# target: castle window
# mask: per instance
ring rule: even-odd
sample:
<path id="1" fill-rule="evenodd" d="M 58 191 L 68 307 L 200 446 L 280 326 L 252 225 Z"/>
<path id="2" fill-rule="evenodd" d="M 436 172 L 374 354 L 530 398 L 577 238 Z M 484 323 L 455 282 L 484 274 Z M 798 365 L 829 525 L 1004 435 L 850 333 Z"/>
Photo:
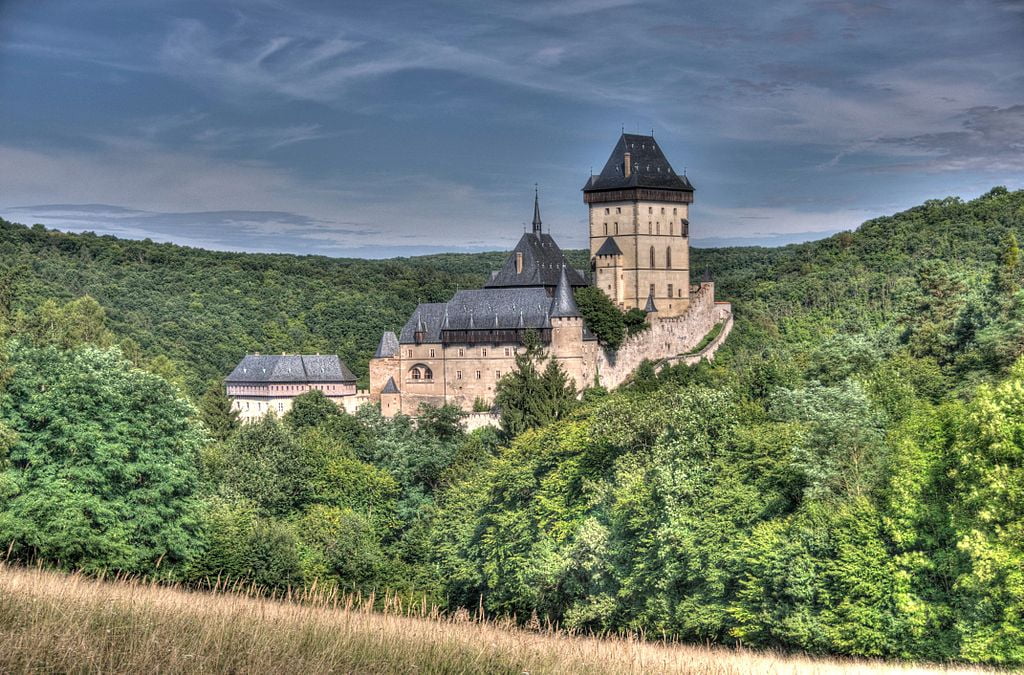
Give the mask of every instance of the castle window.
<path id="1" fill-rule="evenodd" d="M 424 364 L 416 364 L 410 371 L 411 380 L 432 380 L 433 378 L 432 370 Z"/>
<path id="2" fill-rule="evenodd" d="M 482 357 L 486 357 L 487 355 L 487 350 L 486 348 L 482 348 L 481 351 L 481 355 Z"/>
<path id="3" fill-rule="evenodd" d="M 669 298 L 673 297 L 674 293 L 673 284 L 668 284 L 667 291 L 667 295 Z"/>
<path id="4" fill-rule="evenodd" d="M 607 236 L 608 234 L 608 225 L 606 222 L 604 225 L 604 235 Z"/>
<path id="5" fill-rule="evenodd" d="M 482 371 L 478 370 L 476 371 L 475 372 L 475 376 L 477 380 L 481 379 L 481 372 Z"/>
<path id="6" fill-rule="evenodd" d="M 616 207 L 616 213 L 619 214 L 621 213 L 621 207 Z"/>
<path id="7" fill-rule="evenodd" d="M 660 221 L 659 221 L 655 223 L 656 230 L 656 234 L 660 235 Z"/>
<path id="8" fill-rule="evenodd" d="M 610 212 L 610 208 L 605 208 L 605 213 L 607 216 Z"/>
<path id="9" fill-rule="evenodd" d="M 653 268 L 655 267 L 655 250 L 653 246 L 652 247 L 651 245 L 649 255 L 650 253 L 650 267 Z"/>
<path id="10" fill-rule="evenodd" d="M 413 354 L 413 350 L 412 349 L 408 349 L 407 352 L 407 356 L 410 358 L 412 358 Z"/>
<path id="11" fill-rule="evenodd" d="M 665 213 L 665 209 L 663 206 L 660 211 L 662 215 L 663 214 Z"/>
<path id="12" fill-rule="evenodd" d="M 651 214 L 653 214 L 653 207 L 649 207 L 648 209 L 648 213 Z"/>
<path id="13" fill-rule="evenodd" d="M 511 351 L 509 347 L 505 347 L 504 349 L 504 353 L 506 357 L 510 356 L 511 355 Z"/>
<path id="14" fill-rule="evenodd" d="M 277 405 L 277 409 L 278 413 L 283 413 L 284 411 L 284 403 L 282 402 L 278 402 Z"/>
<path id="15" fill-rule="evenodd" d="M 620 234 L 619 233 L 619 229 L 617 221 L 614 225 L 614 230 L 616 235 Z"/>
<path id="16" fill-rule="evenodd" d="M 681 237 L 688 237 L 688 221 L 685 219 L 681 219 Z"/>
<path id="17" fill-rule="evenodd" d="M 655 284 L 650 284 L 649 291 L 649 295 L 652 297 L 656 296 L 655 295 Z"/>
<path id="18" fill-rule="evenodd" d="M 501 378 L 501 371 L 499 370 L 495 370 L 495 379 L 498 380 Z"/>
<path id="19" fill-rule="evenodd" d="M 458 351 L 458 356 L 460 357 L 464 357 L 465 355 L 465 349 L 463 348 L 459 348 Z"/>
<path id="20" fill-rule="evenodd" d="M 666 250 L 666 268 L 671 270 L 672 266 L 672 250 L 670 246 Z M 671 296 L 671 293 L 668 294 Z"/>
<path id="21" fill-rule="evenodd" d="M 648 234 L 652 234 L 653 230 L 652 225 L 652 221 L 649 221 L 648 224 Z"/>
<path id="22" fill-rule="evenodd" d="M 677 208 L 673 208 L 673 215 L 677 215 Z"/>
<path id="23" fill-rule="evenodd" d="M 463 378 L 462 372 L 463 371 L 460 370 L 456 371 L 456 379 L 458 380 L 462 380 Z"/>
<path id="24" fill-rule="evenodd" d="M 431 348 L 429 351 L 429 357 L 431 358 L 435 358 L 435 349 Z"/>
<path id="25" fill-rule="evenodd" d="M 678 297 L 682 297 L 682 288 L 678 289 Z"/>

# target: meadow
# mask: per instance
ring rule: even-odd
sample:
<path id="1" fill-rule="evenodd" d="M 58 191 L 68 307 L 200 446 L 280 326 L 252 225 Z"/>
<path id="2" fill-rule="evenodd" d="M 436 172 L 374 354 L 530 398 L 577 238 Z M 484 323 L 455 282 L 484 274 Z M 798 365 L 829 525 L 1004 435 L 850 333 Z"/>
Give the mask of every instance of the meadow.
<path id="1" fill-rule="evenodd" d="M 274 599 L 255 596 L 250 589 L 221 587 L 209 592 L 122 578 L 112 580 L 0 564 L 0 671 L 7 673 L 43 672 L 150 673 L 309 673 L 313 672 L 408 673 L 696 673 L 711 675 L 738 673 L 925 673 L 982 672 L 951 666 L 927 666 L 829 658 L 821 659 L 777 653 L 643 641 L 636 636 L 592 637 L 548 630 L 515 628 L 509 621 L 476 620 L 466 611 L 447 614 L 423 604 L 405 604 L 396 598 L 379 601 L 313 589 L 297 596 Z"/>

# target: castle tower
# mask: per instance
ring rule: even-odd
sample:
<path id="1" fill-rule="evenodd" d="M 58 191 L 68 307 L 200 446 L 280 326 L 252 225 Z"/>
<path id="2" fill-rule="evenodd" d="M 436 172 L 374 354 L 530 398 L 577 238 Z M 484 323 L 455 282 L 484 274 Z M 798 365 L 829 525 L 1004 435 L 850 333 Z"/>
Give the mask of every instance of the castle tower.
<path id="1" fill-rule="evenodd" d="M 690 304 L 688 205 L 693 201 L 694 189 L 687 177 L 676 173 L 652 136 L 623 133 L 600 175 L 590 177 L 583 189 L 584 199 L 589 208 L 589 236 L 594 285 L 604 291 L 621 309 L 644 308 L 649 297 L 656 303 L 658 317 L 672 317 L 683 313 Z"/>

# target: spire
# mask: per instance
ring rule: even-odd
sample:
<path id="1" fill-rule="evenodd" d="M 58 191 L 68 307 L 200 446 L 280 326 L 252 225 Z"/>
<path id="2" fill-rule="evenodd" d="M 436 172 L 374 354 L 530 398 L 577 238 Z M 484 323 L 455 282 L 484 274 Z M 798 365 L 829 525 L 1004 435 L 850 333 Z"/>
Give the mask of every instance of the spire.
<path id="1" fill-rule="evenodd" d="M 655 313 L 658 311 L 654 301 L 653 292 L 649 292 L 649 293 L 644 311 L 648 314 Z"/>
<path id="2" fill-rule="evenodd" d="M 575 301 L 572 288 L 568 278 L 565 266 L 563 265 L 561 271 L 561 275 L 553 297 L 550 314 L 551 317 L 581 317 Z"/>
<path id="3" fill-rule="evenodd" d="M 521 329 L 525 327 L 524 316 L 524 314 L 522 310 L 520 310 L 519 317 L 518 325 L 517 327 Z"/>
<path id="4" fill-rule="evenodd" d="M 419 311 L 417 309 L 416 317 L 417 321 L 416 326 L 416 332 L 425 332 L 425 327 L 423 322 Z"/>
<path id="5" fill-rule="evenodd" d="M 539 196 L 537 186 L 535 183 L 535 204 L 533 222 L 532 221 L 533 229 L 533 233 L 538 236 L 541 234 L 541 227 L 542 223 L 539 208 Z"/>
<path id="6" fill-rule="evenodd" d="M 450 324 L 448 306 L 446 302 L 443 323 L 443 329 L 447 330 L 450 329 Z"/>

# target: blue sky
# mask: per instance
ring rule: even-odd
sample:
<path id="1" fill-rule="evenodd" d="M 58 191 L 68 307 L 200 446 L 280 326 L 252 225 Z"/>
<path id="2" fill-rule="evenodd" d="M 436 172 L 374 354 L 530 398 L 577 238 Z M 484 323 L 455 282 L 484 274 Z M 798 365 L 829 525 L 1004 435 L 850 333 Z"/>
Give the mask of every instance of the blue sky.
<path id="1" fill-rule="evenodd" d="M 855 227 L 863 220 L 947 195 L 975 196 L 998 184 L 1024 188 L 1024 1 L 980 2 L 671 2 L 630 0 L 342 2 L 96 0 L 84 2 L 0 0 L 0 216 L 16 221 L 221 249 L 383 257 L 446 250 L 509 249 L 532 216 L 533 185 L 539 183 L 544 222 L 565 247 L 584 247 L 586 213 L 579 190 L 591 171 L 602 167 L 621 130 L 654 132 L 676 170 L 685 170 L 698 190 L 690 219 L 693 244 L 786 243 Z"/>

